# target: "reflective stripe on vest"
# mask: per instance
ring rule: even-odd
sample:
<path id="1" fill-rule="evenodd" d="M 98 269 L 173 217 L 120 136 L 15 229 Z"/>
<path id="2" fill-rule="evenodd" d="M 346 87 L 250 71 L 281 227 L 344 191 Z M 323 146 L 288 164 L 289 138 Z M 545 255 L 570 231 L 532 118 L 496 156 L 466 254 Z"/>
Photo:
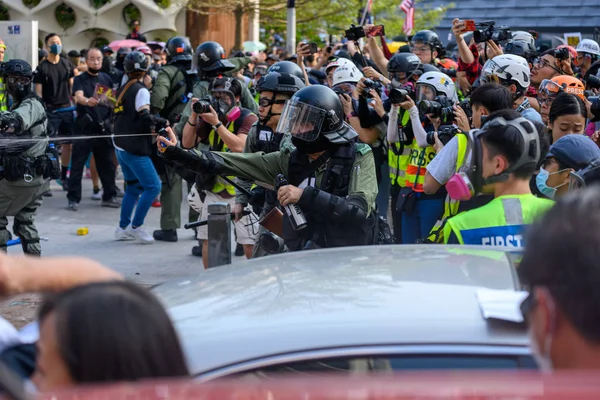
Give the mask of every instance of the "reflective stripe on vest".
<path id="1" fill-rule="evenodd" d="M 526 225 L 531 224 L 535 218 L 544 213 L 553 206 L 554 202 L 550 200 L 537 198 L 530 194 L 525 195 L 518 195 L 502 196 L 493 200 L 485 206 L 462 213 L 450 219 L 444 228 L 447 241 L 453 231 L 460 244 L 466 244 L 492 246 L 523 247 L 523 231 Z"/>
<path id="2" fill-rule="evenodd" d="M 403 146 L 399 143 L 389 143 L 388 157 L 389 173 L 391 185 L 397 185 L 404 188 L 406 185 L 406 181 L 405 176 L 411 149 L 411 146 Z M 402 127 L 406 127 L 410 119 L 410 115 L 408 112 L 404 112 L 402 116 L 402 121 L 401 123 Z M 401 155 L 396 153 L 403 147 Z"/>
<path id="3" fill-rule="evenodd" d="M 448 219 L 454 216 L 458 213 L 460 202 L 457 200 L 451 199 L 447 194 L 444 205 L 444 213 L 441 218 L 436 221 L 427 238 L 427 241 L 435 243 L 444 243 L 443 227 Z M 458 146 L 457 155 L 457 159 L 455 167 L 455 173 L 458 173 L 462 167 L 466 158 L 468 139 L 465 134 L 458 134 L 456 137 Z"/>
<path id="4" fill-rule="evenodd" d="M 209 134 L 209 142 L 211 151 L 223 152 L 227 152 L 230 150 L 213 128 Z M 217 179 L 211 191 L 216 194 L 226 191 L 231 196 L 235 196 L 235 187 L 225 181 L 221 177 L 217 177 Z M 227 127 L 230 132 L 234 134 L 234 124 L 232 121 Z M 236 178 L 233 176 L 227 177 L 232 180 Z"/>
<path id="5" fill-rule="evenodd" d="M 431 145 L 425 148 L 420 148 L 415 138 L 412 144 L 405 176 L 406 187 L 411 187 L 416 192 L 423 192 L 423 186 L 427 170 L 426 167 L 435 155 L 435 151 Z"/>
<path id="6" fill-rule="evenodd" d="M 6 89 L 3 78 L 0 78 L 0 111 L 8 111 L 8 98 L 6 94 Z"/>

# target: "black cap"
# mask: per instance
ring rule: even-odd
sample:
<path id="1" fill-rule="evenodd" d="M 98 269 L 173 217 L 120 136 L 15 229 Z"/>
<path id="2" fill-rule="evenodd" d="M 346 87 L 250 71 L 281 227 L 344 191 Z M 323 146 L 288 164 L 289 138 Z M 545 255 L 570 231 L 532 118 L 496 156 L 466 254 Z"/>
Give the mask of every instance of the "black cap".
<path id="1" fill-rule="evenodd" d="M 101 51 L 103 54 L 106 53 L 114 54 L 114 51 L 108 46 L 103 46 L 101 49 Z"/>
<path id="2" fill-rule="evenodd" d="M 568 168 L 572 168 L 577 171 L 586 167 L 593 161 L 600 159 L 600 149 L 597 144 L 588 137 L 581 134 L 569 134 L 562 137 L 551 146 L 546 158 L 553 157 Z"/>

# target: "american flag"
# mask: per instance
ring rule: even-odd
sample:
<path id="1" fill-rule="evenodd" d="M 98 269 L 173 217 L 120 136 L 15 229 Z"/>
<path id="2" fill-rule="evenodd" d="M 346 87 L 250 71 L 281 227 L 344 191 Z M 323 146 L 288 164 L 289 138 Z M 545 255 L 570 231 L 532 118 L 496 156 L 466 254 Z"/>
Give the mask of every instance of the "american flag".
<path id="1" fill-rule="evenodd" d="M 399 8 L 406 14 L 405 21 L 403 26 L 403 30 L 406 35 L 410 35 L 414 26 L 414 20 L 415 0 L 403 0 Z"/>

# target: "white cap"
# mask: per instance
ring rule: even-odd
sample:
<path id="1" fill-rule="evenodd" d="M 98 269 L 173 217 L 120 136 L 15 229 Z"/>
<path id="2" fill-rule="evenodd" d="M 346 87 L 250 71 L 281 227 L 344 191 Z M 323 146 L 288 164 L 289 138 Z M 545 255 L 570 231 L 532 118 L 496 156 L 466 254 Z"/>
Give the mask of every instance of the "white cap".
<path id="1" fill-rule="evenodd" d="M 579 54 L 579 52 L 586 53 L 598 56 L 600 55 L 600 47 L 596 41 L 589 39 L 583 39 L 577 46 L 576 50 Z"/>

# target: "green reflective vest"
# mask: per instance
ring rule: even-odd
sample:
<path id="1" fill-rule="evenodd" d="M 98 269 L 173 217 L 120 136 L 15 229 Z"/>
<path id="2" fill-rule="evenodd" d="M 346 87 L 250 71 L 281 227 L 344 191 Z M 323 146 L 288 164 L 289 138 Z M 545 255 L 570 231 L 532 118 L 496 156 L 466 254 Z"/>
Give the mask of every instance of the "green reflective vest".
<path id="1" fill-rule="evenodd" d="M 8 97 L 6 91 L 6 87 L 3 78 L 0 78 L 0 111 L 8 111 Z"/>
<path id="2" fill-rule="evenodd" d="M 538 198 L 531 194 L 524 195 L 509 195 L 497 197 L 486 205 L 479 208 L 464 212 L 448 220 L 444 228 L 444 240 L 446 244 L 452 233 L 455 234 L 460 244 L 492 246 L 523 247 L 523 232 L 525 227 L 533 222 L 535 218 L 542 215 L 555 204 L 553 200 Z"/>
<path id="3" fill-rule="evenodd" d="M 406 187 L 406 178 L 405 176 L 411 152 L 411 147 L 398 143 L 389 143 L 388 158 L 389 174 L 391 185 L 397 185 L 401 187 Z M 399 116 L 401 116 L 401 123 L 404 128 L 410 121 L 410 114 L 401 108 L 399 111 Z"/>

